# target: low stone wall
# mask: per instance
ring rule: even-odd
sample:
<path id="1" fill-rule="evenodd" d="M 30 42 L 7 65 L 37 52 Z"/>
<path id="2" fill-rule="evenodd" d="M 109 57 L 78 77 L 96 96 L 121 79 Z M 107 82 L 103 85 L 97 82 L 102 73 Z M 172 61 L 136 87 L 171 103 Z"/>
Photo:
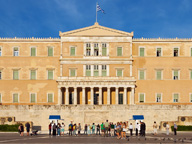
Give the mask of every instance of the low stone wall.
<path id="1" fill-rule="evenodd" d="M 66 126 L 66 130 L 68 129 L 68 125 L 72 120 L 74 124 L 75 123 L 81 123 L 82 127 L 85 124 L 99 123 L 104 122 L 107 118 L 111 122 L 126 121 L 135 122 L 132 120 L 132 115 L 144 115 L 144 121 L 146 124 L 148 130 L 152 130 L 152 125 L 155 120 L 159 126 L 162 121 L 177 121 L 179 116 L 192 116 L 192 105 L 101 105 L 103 106 L 97 105 L 74 105 L 70 106 L 62 105 L 61 106 L 57 105 L 52 106 L 44 105 L 0 105 L 0 117 L 15 117 L 15 121 L 32 121 L 34 126 L 40 126 L 42 130 L 48 130 L 48 126 L 50 122 L 49 119 L 49 115 L 61 115 L 61 118 L 65 120 L 60 122 L 64 122 Z"/>

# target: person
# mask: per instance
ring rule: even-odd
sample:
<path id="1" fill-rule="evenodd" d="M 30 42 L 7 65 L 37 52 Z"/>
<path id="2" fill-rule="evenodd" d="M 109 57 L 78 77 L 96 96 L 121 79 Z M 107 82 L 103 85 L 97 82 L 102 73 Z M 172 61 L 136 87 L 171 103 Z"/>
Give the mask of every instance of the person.
<path id="1" fill-rule="evenodd" d="M 121 139 L 120 132 L 121 134 L 121 125 L 118 121 L 117 123 L 117 126 L 116 131 L 117 129 L 116 135 L 117 133 L 117 139 Z"/>
<path id="2" fill-rule="evenodd" d="M 56 136 L 56 131 L 57 127 L 55 123 L 54 122 L 53 129 L 53 136 Z"/>
<path id="3" fill-rule="evenodd" d="M 61 134 L 60 135 L 61 129 L 61 125 L 62 124 L 58 123 L 57 128 L 57 135 L 60 136 Z"/>
<path id="4" fill-rule="evenodd" d="M 95 124 L 93 122 L 92 127 L 92 134 L 95 134 Z"/>
<path id="5" fill-rule="evenodd" d="M 72 120 L 70 125 L 69 123 L 69 135 L 71 135 L 72 137 L 73 125 Z"/>
<path id="6" fill-rule="evenodd" d="M 111 123 L 109 123 L 108 130 L 108 135 L 111 136 Z"/>
<path id="7" fill-rule="evenodd" d="M 64 135 L 64 130 L 65 124 L 63 122 L 61 125 L 61 135 L 65 136 Z"/>
<path id="8" fill-rule="evenodd" d="M 155 120 L 153 126 L 154 131 L 154 135 L 158 134 L 157 133 L 157 129 L 158 127 Z"/>
<path id="9" fill-rule="evenodd" d="M 78 135 L 80 135 L 81 129 L 81 125 L 80 122 L 77 128 L 78 130 Z"/>
<path id="10" fill-rule="evenodd" d="M 112 121 L 110 128 L 111 126 L 111 137 L 114 137 L 114 125 Z"/>
<path id="11" fill-rule="evenodd" d="M 127 127 L 125 122 L 123 123 L 122 123 L 121 127 L 122 125 L 121 138 L 124 139 L 126 138 L 126 129 Z"/>
<path id="12" fill-rule="evenodd" d="M 134 135 L 132 134 L 133 130 L 133 126 L 131 122 L 129 126 L 130 136 Z"/>
<path id="13" fill-rule="evenodd" d="M 107 136 L 108 138 L 108 132 L 109 124 L 107 119 L 104 125 L 105 126 L 104 137 Z"/>
<path id="14" fill-rule="evenodd" d="M 88 126 L 88 137 L 91 133 L 91 127 L 89 123 Z"/>
<path id="15" fill-rule="evenodd" d="M 73 135 L 77 136 L 76 132 L 77 128 L 75 123 L 73 126 Z"/>
<path id="16" fill-rule="evenodd" d="M 167 121 L 166 128 L 166 134 L 169 135 L 169 125 Z"/>
<path id="17" fill-rule="evenodd" d="M 116 130 L 117 126 L 116 123 L 115 125 L 114 123 L 114 136 L 116 136 L 117 128 Z"/>
<path id="18" fill-rule="evenodd" d="M 52 124 L 50 122 L 49 127 L 49 135 L 51 135 Z"/>
<path id="19" fill-rule="evenodd" d="M 84 130 L 84 134 L 88 135 L 87 134 L 87 124 L 85 124 Z"/>
<path id="20" fill-rule="evenodd" d="M 138 136 L 138 131 L 140 131 L 140 126 L 138 122 L 136 125 L 136 136 Z"/>
<path id="21" fill-rule="evenodd" d="M 100 125 L 98 123 L 97 128 L 96 136 L 99 132 L 99 136 L 100 134 Z"/>
<path id="22" fill-rule="evenodd" d="M 143 122 L 143 132 L 142 132 L 144 137 L 145 137 L 146 125 L 143 121 L 142 124 Z"/>
<path id="23" fill-rule="evenodd" d="M 19 136 L 24 136 L 24 127 L 22 123 L 20 127 L 21 135 Z"/>
<path id="24" fill-rule="evenodd" d="M 30 129 L 30 125 L 28 121 L 25 125 L 27 133 L 27 136 L 29 136 Z"/>
<path id="25" fill-rule="evenodd" d="M 105 132 L 104 123 L 102 121 L 101 128 L 101 135 L 105 136 L 104 135 L 104 130 Z"/>
<path id="26" fill-rule="evenodd" d="M 142 122 L 140 120 L 140 136 L 142 136 L 142 134 L 143 128 L 142 130 L 143 126 L 142 128 Z"/>
<path id="27" fill-rule="evenodd" d="M 175 122 L 174 125 L 174 135 L 177 135 L 177 126 Z"/>

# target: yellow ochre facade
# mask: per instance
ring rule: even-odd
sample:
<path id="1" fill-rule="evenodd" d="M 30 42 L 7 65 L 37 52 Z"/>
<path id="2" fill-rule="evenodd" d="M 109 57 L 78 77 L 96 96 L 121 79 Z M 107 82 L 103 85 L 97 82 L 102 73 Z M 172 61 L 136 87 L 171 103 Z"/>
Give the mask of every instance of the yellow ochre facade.
<path id="1" fill-rule="evenodd" d="M 192 105 L 192 39 L 165 39 L 159 38 L 155 39 L 133 38 L 133 32 L 129 33 L 101 26 L 97 22 L 92 26 L 83 28 L 67 32 L 59 32 L 60 38 L 0 38 L 0 104 L 3 105 L 150 105 L 161 105 L 165 104 L 172 105 Z"/>

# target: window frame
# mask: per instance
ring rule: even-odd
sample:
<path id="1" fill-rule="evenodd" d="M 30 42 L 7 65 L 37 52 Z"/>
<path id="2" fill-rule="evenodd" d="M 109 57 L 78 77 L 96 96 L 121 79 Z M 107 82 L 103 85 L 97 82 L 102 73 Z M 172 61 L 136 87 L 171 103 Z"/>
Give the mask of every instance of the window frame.
<path id="1" fill-rule="evenodd" d="M 0 93 L 0 103 L 2 103 L 2 93 Z"/>
<path id="2" fill-rule="evenodd" d="M 189 79 L 192 80 L 192 69 L 189 69 Z"/>
<path id="3" fill-rule="evenodd" d="M 30 56 L 32 57 L 36 57 L 37 55 L 37 47 L 35 46 L 31 46 L 30 49 Z M 35 48 L 35 56 L 32 56 L 32 49 Z"/>
<path id="4" fill-rule="evenodd" d="M 192 93 L 189 93 L 189 102 L 192 103 Z"/>
<path id="5" fill-rule="evenodd" d="M 123 56 L 123 47 L 121 46 L 117 46 L 116 51 L 118 57 Z M 118 55 L 118 48 L 121 48 L 121 55 Z"/>
<path id="6" fill-rule="evenodd" d="M 85 76 L 86 76 L 90 77 L 91 75 L 91 65 L 85 65 Z M 87 71 L 90 72 L 90 76 L 87 75 Z M 88 66 L 88 70 L 87 68 Z"/>
<path id="7" fill-rule="evenodd" d="M 172 69 L 172 80 L 180 80 L 180 69 Z M 176 71 L 178 71 L 178 78 L 176 79 L 174 79 L 175 75 L 174 77 L 174 71 L 178 70 Z"/>
<path id="8" fill-rule="evenodd" d="M 18 69 L 13 69 L 13 80 L 19 80 L 20 78 L 20 73 Z M 14 71 L 18 71 L 18 79 L 15 79 L 14 76 Z"/>
<path id="9" fill-rule="evenodd" d="M 157 47 L 156 48 L 156 57 L 162 57 L 163 56 L 162 47 Z M 162 49 L 161 50 L 160 56 L 157 56 L 157 52 L 158 48 Z"/>
<path id="10" fill-rule="evenodd" d="M 156 80 L 163 80 L 163 70 L 161 69 L 157 69 L 155 70 L 156 74 L 155 72 L 156 76 Z M 157 79 L 157 72 L 160 71 L 161 71 L 161 79 Z"/>
<path id="11" fill-rule="evenodd" d="M 116 68 L 116 77 L 123 77 L 124 75 L 124 69 L 122 68 Z M 122 75 L 120 76 L 118 76 L 118 70 L 121 70 Z"/>
<path id="12" fill-rule="evenodd" d="M 77 56 L 76 55 L 76 46 L 70 46 L 70 56 Z M 75 50 L 75 51 L 74 55 L 72 55 L 71 51 L 72 49 L 73 47 Z"/>
<path id="13" fill-rule="evenodd" d="M 118 105 L 123 105 L 124 95 L 123 93 L 118 93 Z M 120 94 L 122 97 L 122 103 L 119 102 L 121 102 L 120 99 Z"/>
<path id="14" fill-rule="evenodd" d="M 54 70 L 52 69 L 47 69 L 47 80 L 54 80 Z M 49 79 L 49 71 L 52 71 L 53 73 L 53 78 L 51 79 Z"/>
<path id="15" fill-rule="evenodd" d="M 15 92 L 13 93 L 12 94 L 12 102 L 15 103 L 20 103 L 20 94 Z M 18 94 L 18 102 L 14 102 L 14 94 Z"/>
<path id="16" fill-rule="evenodd" d="M 139 103 L 145 103 L 145 93 L 138 93 L 139 99 L 138 97 Z M 140 102 L 140 94 L 143 94 L 144 96 L 144 102 Z"/>
<path id="17" fill-rule="evenodd" d="M 180 48 L 176 46 L 177 47 L 173 47 L 173 57 L 179 57 L 180 55 Z M 177 48 L 178 50 L 178 55 L 176 56 L 174 56 L 174 49 Z"/>
<path id="18" fill-rule="evenodd" d="M 54 55 L 54 47 L 52 46 L 48 46 L 47 49 L 47 53 L 48 51 L 47 56 L 49 57 L 53 57 Z M 49 48 L 52 48 L 52 56 L 49 56 Z"/>
<path id="19" fill-rule="evenodd" d="M 13 55 L 15 57 L 21 56 L 20 55 L 20 47 L 18 46 L 14 46 L 13 49 Z M 18 48 L 18 55 L 16 56 L 15 54 L 15 50 L 14 49 L 17 48 Z"/>
<path id="20" fill-rule="evenodd" d="M 48 92 L 47 95 L 47 103 L 54 103 L 54 93 L 52 92 Z M 48 102 L 48 98 L 49 94 L 52 94 L 52 102 Z"/>
<path id="21" fill-rule="evenodd" d="M 2 80 L 2 70 L 0 68 L 0 80 Z"/>
<path id="22" fill-rule="evenodd" d="M 0 46 L 0 58 L 2 55 L 2 51 L 3 47 L 1 46 Z"/>
<path id="23" fill-rule="evenodd" d="M 95 77 L 99 77 L 99 65 L 93 65 L 93 76 Z M 98 72 L 98 75 L 95 75 L 95 72 Z M 95 68 L 96 66 L 96 70 Z"/>
<path id="24" fill-rule="evenodd" d="M 35 93 L 31 92 L 29 96 L 30 96 L 30 103 L 37 103 L 37 93 Z M 35 102 L 31 102 L 31 94 L 35 94 Z"/>
<path id="25" fill-rule="evenodd" d="M 69 68 L 69 76 L 72 77 L 76 77 L 77 76 L 77 72 L 76 68 Z M 71 70 L 74 70 L 75 72 L 75 76 L 71 76 Z"/>
<path id="26" fill-rule="evenodd" d="M 146 48 L 142 46 L 140 46 L 139 49 L 139 57 L 145 57 L 146 55 L 145 50 Z M 140 49 L 143 48 L 144 50 L 144 56 L 141 56 Z"/>
<path id="27" fill-rule="evenodd" d="M 179 103 L 179 101 L 180 93 L 173 93 L 172 96 L 173 103 Z M 176 102 L 174 102 L 174 95 L 177 94 L 178 94 L 178 101 Z"/>
<path id="28" fill-rule="evenodd" d="M 101 65 L 101 76 L 103 76 L 104 78 L 103 72 L 106 72 L 106 75 L 104 76 L 107 76 L 107 65 Z M 103 69 L 104 66 L 105 69 Z"/>
<path id="29" fill-rule="evenodd" d="M 31 69 L 30 72 L 30 80 L 37 80 L 37 70 L 35 69 Z M 31 72 L 34 71 L 35 71 L 35 79 L 32 79 L 32 77 Z"/>
<path id="30" fill-rule="evenodd" d="M 141 80 L 146 80 L 146 70 L 144 69 L 139 69 L 138 72 L 138 79 Z M 144 79 L 141 79 L 140 76 L 140 71 L 144 71 Z"/>
<path id="31" fill-rule="evenodd" d="M 158 103 L 162 103 L 162 94 L 163 93 L 156 93 L 156 97 L 155 102 Z M 158 94 L 160 94 L 161 96 L 161 101 L 159 102 L 157 102 L 157 98 Z"/>

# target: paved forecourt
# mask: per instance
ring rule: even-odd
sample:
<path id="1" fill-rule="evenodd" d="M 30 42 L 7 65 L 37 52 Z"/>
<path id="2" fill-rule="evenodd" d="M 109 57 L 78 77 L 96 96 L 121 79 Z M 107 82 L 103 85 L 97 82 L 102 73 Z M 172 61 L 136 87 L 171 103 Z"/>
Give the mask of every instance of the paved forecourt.
<path id="1" fill-rule="evenodd" d="M 175 136 L 172 134 L 168 136 L 164 135 L 166 134 L 161 134 L 155 135 L 155 136 L 151 134 L 147 134 L 145 138 L 143 137 L 138 137 L 134 136 L 132 137 L 128 137 L 125 139 L 123 139 L 117 140 L 116 137 L 103 137 L 96 135 L 87 136 L 83 135 L 79 136 L 67 136 L 69 135 L 61 136 L 50 136 L 45 134 L 41 134 L 36 136 L 26 136 L 20 137 L 19 134 L 15 133 L 0 133 L 0 143 L 176 143 L 192 143 L 192 133 L 180 133 L 179 135 Z"/>

